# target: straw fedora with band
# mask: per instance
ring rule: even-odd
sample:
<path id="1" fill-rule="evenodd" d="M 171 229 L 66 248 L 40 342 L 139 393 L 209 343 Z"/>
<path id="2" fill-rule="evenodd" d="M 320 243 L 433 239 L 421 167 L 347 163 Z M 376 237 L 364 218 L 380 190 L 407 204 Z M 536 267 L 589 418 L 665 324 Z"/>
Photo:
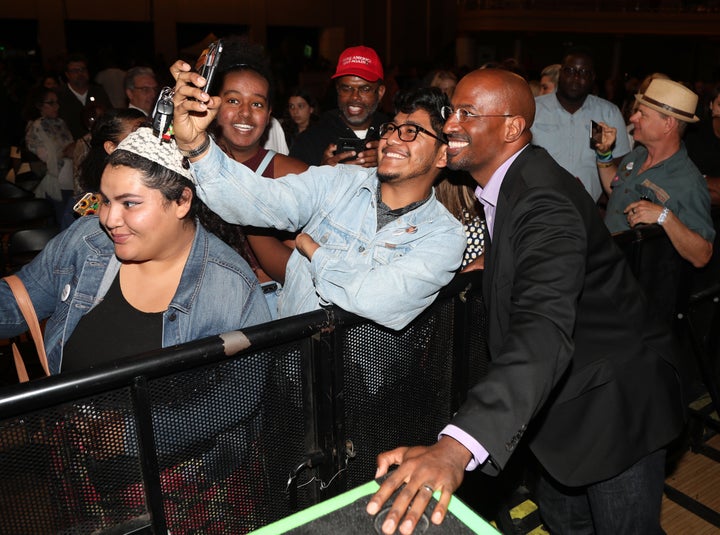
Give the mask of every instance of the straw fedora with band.
<path id="1" fill-rule="evenodd" d="M 699 119 L 695 114 L 698 100 L 698 96 L 692 91 L 680 83 L 671 80 L 661 79 L 653 79 L 644 94 L 639 94 L 635 95 L 637 102 L 666 115 L 671 116 L 682 121 L 692 123 L 699 121 Z"/>

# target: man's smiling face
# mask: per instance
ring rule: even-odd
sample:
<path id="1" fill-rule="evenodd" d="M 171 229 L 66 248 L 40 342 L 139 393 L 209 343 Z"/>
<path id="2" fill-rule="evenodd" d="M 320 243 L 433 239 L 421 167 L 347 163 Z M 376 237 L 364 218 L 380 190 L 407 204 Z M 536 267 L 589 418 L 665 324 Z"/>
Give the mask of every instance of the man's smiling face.
<path id="1" fill-rule="evenodd" d="M 338 106 L 346 123 L 353 129 L 365 129 L 370 126 L 372 114 L 377 110 L 385 91 L 385 86 L 380 81 L 370 82 L 357 76 L 342 76 L 336 80 L 336 88 L 338 96 Z"/>
<path id="2" fill-rule="evenodd" d="M 445 166 L 445 144 L 422 131 L 418 133 L 414 141 L 409 142 L 401 140 L 397 130 L 383 137 L 379 142 L 378 153 L 378 177 L 381 182 L 396 183 L 418 177 L 436 173 L 437 169 Z M 419 109 L 410 114 L 398 113 L 393 120 L 394 125 L 414 124 L 441 137 L 442 133 L 436 133 L 432 126 L 430 115 L 424 110 Z"/>

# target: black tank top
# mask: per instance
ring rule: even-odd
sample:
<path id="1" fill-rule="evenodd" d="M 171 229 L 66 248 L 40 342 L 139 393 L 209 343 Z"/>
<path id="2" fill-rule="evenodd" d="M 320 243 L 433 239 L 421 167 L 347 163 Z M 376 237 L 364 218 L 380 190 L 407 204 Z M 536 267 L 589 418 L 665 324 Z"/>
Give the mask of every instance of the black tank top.
<path id="1" fill-rule="evenodd" d="M 112 283 L 102 302 L 82 317 L 64 347 L 61 372 L 84 369 L 149 350 L 162 348 L 163 312 L 147 313 L 137 310 L 127 302 L 122 294 L 118 274 Z"/>

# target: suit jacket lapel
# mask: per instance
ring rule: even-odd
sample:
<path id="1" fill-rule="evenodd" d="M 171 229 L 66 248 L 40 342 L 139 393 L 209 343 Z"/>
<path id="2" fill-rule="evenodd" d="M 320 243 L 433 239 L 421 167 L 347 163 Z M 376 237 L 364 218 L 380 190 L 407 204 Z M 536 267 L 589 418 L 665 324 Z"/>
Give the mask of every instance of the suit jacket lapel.
<path id="1" fill-rule="evenodd" d="M 520 175 L 519 171 L 524 164 L 525 160 L 532 156 L 534 147 L 530 146 L 525 149 L 516 159 L 509 168 L 503 180 L 498 197 L 495 213 L 495 220 L 491 242 L 488 253 L 485 257 L 485 272 L 483 276 L 483 293 L 485 297 L 486 306 L 490 304 L 492 283 L 495 271 L 503 266 L 497 266 L 497 247 L 502 247 L 504 232 L 506 225 L 505 223 L 509 215 L 509 199 Z"/>

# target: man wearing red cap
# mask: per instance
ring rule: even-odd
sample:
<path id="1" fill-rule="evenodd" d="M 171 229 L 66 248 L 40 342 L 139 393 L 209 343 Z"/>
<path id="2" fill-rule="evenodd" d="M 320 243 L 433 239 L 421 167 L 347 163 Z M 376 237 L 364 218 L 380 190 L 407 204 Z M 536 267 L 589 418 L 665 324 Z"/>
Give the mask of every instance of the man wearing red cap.
<path id="1" fill-rule="evenodd" d="M 389 119 L 377 110 L 385 92 L 383 66 L 377 54 L 372 48 L 361 46 L 354 46 L 343 51 L 338 61 L 336 72 L 333 76 L 338 97 L 338 109 L 329 111 L 315 124 L 298 136 L 291 149 L 290 155 L 303 161 L 310 165 L 334 165 L 341 163 L 361 165 L 365 167 L 377 167 L 378 127 Z"/>

